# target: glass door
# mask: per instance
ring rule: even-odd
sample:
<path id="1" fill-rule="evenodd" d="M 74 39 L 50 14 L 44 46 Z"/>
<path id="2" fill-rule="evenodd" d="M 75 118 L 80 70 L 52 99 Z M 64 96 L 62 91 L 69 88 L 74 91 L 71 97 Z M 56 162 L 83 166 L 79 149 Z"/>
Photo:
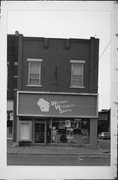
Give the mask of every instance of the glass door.
<path id="1" fill-rule="evenodd" d="M 35 125 L 35 143 L 45 143 L 45 123 L 43 122 L 36 122 Z"/>

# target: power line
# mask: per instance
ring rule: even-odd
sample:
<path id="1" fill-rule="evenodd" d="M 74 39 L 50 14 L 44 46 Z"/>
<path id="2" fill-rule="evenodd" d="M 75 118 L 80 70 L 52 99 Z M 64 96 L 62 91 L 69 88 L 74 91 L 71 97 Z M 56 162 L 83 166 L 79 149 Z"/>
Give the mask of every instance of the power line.
<path id="1" fill-rule="evenodd" d="M 99 58 L 99 61 L 100 59 L 103 55 L 107 49 L 111 42 L 110 40 L 109 42 L 101 54 Z"/>

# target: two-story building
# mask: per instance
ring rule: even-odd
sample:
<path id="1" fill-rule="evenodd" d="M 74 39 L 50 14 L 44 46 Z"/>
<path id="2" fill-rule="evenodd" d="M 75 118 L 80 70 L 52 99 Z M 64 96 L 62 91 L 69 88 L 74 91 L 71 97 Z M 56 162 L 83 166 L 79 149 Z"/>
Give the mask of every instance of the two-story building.
<path id="1" fill-rule="evenodd" d="M 92 37 L 89 39 L 73 39 L 26 37 L 20 34 L 19 33 L 18 40 L 18 84 L 15 104 L 14 109 L 15 114 L 14 119 L 14 140 L 19 144 L 26 142 L 33 144 L 45 144 L 47 143 L 63 145 L 75 145 L 90 144 L 91 147 L 95 148 L 97 144 L 97 133 L 98 111 L 98 64 L 99 44 L 99 40 Z"/>

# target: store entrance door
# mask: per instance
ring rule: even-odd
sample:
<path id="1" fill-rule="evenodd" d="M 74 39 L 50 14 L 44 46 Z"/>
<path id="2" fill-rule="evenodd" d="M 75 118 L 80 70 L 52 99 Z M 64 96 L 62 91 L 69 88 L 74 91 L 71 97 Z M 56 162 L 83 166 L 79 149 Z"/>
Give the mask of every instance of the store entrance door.
<path id="1" fill-rule="evenodd" d="M 36 122 L 35 125 L 35 143 L 45 143 L 45 123 L 43 122 Z"/>

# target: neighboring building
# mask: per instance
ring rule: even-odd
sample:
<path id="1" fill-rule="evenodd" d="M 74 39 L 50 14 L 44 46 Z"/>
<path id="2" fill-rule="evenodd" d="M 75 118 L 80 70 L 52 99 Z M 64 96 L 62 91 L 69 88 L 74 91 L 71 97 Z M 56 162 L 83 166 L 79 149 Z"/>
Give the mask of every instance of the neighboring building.
<path id="1" fill-rule="evenodd" d="M 19 35 L 18 38 L 18 88 L 17 95 L 15 92 L 16 100 L 14 103 L 14 112 L 16 113 L 14 116 L 14 140 L 19 144 L 26 142 L 33 144 L 44 144 L 48 143 L 59 144 L 68 144 L 75 145 L 90 144 L 91 147 L 95 148 L 97 144 L 97 133 L 98 111 L 98 68 L 99 40 L 94 38 L 86 39 L 67 39 L 47 38 L 27 37 L 23 37 L 23 35 Z"/>
<path id="2" fill-rule="evenodd" d="M 104 109 L 98 113 L 98 134 L 100 134 L 102 132 L 110 132 L 110 114 L 111 110 L 109 109 Z"/>
<path id="3" fill-rule="evenodd" d="M 17 72 L 18 66 L 18 37 L 13 35 L 8 35 L 7 38 L 7 138 L 10 139 L 8 138 L 13 138 L 13 114 L 14 98 L 14 92 L 17 91 L 17 86 L 18 70 Z"/>

